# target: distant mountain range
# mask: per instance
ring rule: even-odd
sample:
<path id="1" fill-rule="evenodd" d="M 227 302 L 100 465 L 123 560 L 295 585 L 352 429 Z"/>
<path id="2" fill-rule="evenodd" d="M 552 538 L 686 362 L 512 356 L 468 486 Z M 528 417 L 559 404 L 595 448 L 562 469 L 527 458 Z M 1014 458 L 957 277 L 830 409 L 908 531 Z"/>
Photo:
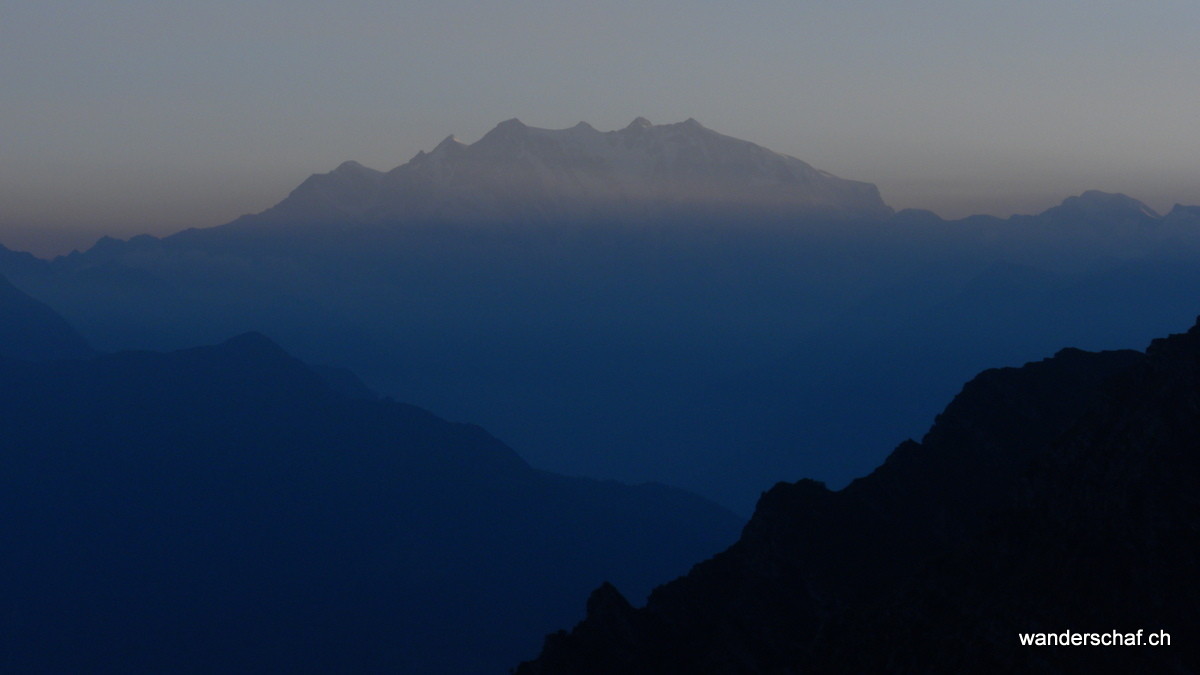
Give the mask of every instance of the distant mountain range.
<path id="1" fill-rule="evenodd" d="M 467 145 L 450 136 L 428 153 L 421 152 L 409 162 L 385 173 L 348 161 L 330 173 L 311 176 L 274 208 L 239 220 L 238 224 L 330 224 L 403 223 L 558 225 L 583 222 L 648 221 L 670 218 L 765 217 L 786 219 L 824 217 L 843 219 L 880 219 L 892 214 L 873 185 L 842 179 L 785 155 L 709 130 L 692 119 L 677 124 L 655 125 L 640 117 L 621 131 L 601 132 L 583 122 L 569 129 L 553 130 L 528 127 L 515 118 L 501 123 L 477 142 Z"/>
<path id="2" fill-rule="evenodd" d="M 496 673 L 536 646 L 540 634 L 579 615 L 571 599 L 608 577 L 643 590 L 735 539 L 741 520 L 699 497 L 658 485 L 629 486 L 539 472 L 480 427 L 447 422 L 421 409 L 374 396 L 349 374 L 306 366 L 260 334 L 246 334 L 215 345 L 170 352 L 91 353 L 62 319 L 0 279 L 0 578 L 0 670 L 7 673 L 160 672 L 371 672 Z"/>
<path id="3" fill-rule="evenodd" d="M 1194 494 L 1200 471 L 1200 323 L 1189 332 L 1154 341 L 1147 353 L 1065 350 L 1039 363 L 984 372 L 966 385 L 920 442 L 905 441 L 873 473 L 834 493 L 818 482 L 780 483 L 764 495 L 738 543 L 681 578 L 656 589 L 644 608 L 634 609 L 611 584 L 598 588 L 587 602 L 588 618 L 572 630 L 551 634 L 540 657 L 517 668 L 517 675 L 810 673 L 1119 672 L 1197 672 L 1200 652 L 1189 638 L 1200 626 L 1200 588 L 1194 571 L 1200 554 L 1200 510 Z M 1018 633 L 1068 633 L 1104 635 L 1169 634 L 1170 646 L 1021 646 Z"/>
<path id="4" fill-rule="evenodd" d="M 796 159 L 709 130 L 693 121 L 655 126 L 641 119 L 618 131 L 534 129 L 510 119 L 470 146 L 451 138 L 386 174 L 351 163 L 308 179 L 275 207 L 225 225 L 157 238 L 103 239 L 88 251 L 48 261 L 0 248 L 0 272 L 63 314 L 92 344 L 104 350 L 186 348 L 250 331 L 264 332 L 304 361 L 347 367 L 376 391 L 421 404 L 447 417 L 481 424 L 518 448 L 537 467 L 571 474 L 680 485 L 748 514 L 764 485 L 809 474 L 839 485 L 875 467 L 895 439 L 916 435 L 966 377 L 990 365 L 1022 363 L 1065 344 L 1096 350 L 1138 346 L 1194 315 L 1200 291 L 1200 207 L 1177 206 L 1163 216 L 1127 195 L 1089 191 L 1037 215 L 945 221 L 929 211 L 891 211 L 873 186 L 831 176 Z"/>

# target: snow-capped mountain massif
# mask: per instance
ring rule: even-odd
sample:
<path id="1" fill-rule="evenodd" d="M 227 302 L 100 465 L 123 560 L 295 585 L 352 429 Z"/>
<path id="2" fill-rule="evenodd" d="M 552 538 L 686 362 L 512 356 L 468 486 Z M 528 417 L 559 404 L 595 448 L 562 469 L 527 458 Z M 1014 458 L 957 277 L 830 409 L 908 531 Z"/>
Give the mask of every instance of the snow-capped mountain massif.
<path id="1" fill-rule="evenodd" d="M 428 153 L 421 151 L 409 162 L 385 173 L 348 161 L 329 173 L 312 175 L 279 204 L 263 213 L 243 218 L 241 222 L 350 224 L 405 222 L 537 224 L 541 223 L 649 219 L 728 215 L 783 218 L 883 219 L 892 213 L 873 184 L 839 178 L 792 157 L 709 130 L 693 119 L 680 123 L 655 125 L 640 117 L 620 131 L 601 132 L 584 122 L 568 129 L 554 130 L 529 127 L 515 119 L 503 122 L 472 145 L 449 136 Z"/>

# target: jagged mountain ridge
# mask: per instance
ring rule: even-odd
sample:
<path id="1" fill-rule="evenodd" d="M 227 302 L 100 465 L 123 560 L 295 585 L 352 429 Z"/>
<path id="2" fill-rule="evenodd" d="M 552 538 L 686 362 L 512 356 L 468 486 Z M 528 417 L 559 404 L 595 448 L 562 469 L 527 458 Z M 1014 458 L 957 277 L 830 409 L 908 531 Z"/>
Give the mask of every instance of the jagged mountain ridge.
<path id="1" fill-rule="evenodd" d="M 815 662 L 824 670 L 912 673 L 959 673 L 964 671 L 1074 673 L 1119 672 L 1200 672 L 1200 649 L 1190 637 L 1200 628 L 1200 582 L 1194 572 L 1200 561 L 1200 505 L 1194 496 L 1200 469 L 1200 321 L 1187 332 L 1153 340 L 1140 362 L 1115 374 L 1103 387 L 1100 397 L 1028 469 L 1009 506 L 949 553 L 920 570 L 909 582 L 836 621 L 817 650 Z M 1087 633 L 1169 633 L 1170 646 L 1018 648 L 1015 632 L 1060 634 L 1065 630 Z"/>
<path id="2" fill-rule="evenodd" d="M 285 224 L 314 223 L 343 225 L 357 223 L 554 224 L 720 217 L 882 219 L 892 214 L 872 184 L 842 179 L 788 156 L 709 130 L 692 119 L 676 124 L 653 125 L 641 117 L 622 130 L 601 132 L 583 122 L 569 129 L 554 130 L 528 127 L 515 118 L 501 123 L 474 144 L 464 144 L 451 135 L 429 152 L 420 152 L 409 162 L 385 173 L 347 161 L 331 172 L 311 176 L 275 207 L 236 222 Z"/>
<path id="3" fill-rule="evenodd" d="M 877 471 L 836 493 L 813 481 L 780 484 L 764 495 L 738 543 L 681 578 L 655 590 L 645 608 L 634 609 L 612 585 L 604 585 L 588 600 L 588 618 L 571 631 L 549 636 L 540 658 L 516 669 L 519 675 L 630 673 L 1020 672 L 1081 673 L 1116 667 L 1125 672 L 1195 672 L 1200 656 L 1185 640 L 1200 624 L 1200 590 L 1193 573 L 1200 547 L 1195 524 L 1200 514 L 1191 492 L 1200 476 L 1196 447 L 1200 447 L 1200 324 L 1187 333 L 1153 342 L 1145 357 L 1131 352 L 1095 353 L 1067 350 L 1041 363 L 984 373 L 965 386 L 920 443 L 903 443 Z M 1032 650 L 1018 645 L 1017 632 L 1141 630 L 1170 632 L 1179 643 L 1175 649 L 1077 648 Z"/>

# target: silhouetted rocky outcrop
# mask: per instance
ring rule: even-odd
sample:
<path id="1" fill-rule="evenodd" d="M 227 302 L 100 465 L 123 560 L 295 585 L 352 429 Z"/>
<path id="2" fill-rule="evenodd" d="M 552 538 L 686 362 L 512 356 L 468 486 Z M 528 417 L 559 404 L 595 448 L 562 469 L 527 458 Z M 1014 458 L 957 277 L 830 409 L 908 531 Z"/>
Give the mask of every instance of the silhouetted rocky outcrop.
<path id="1" fill-rule="evenodd" d="M 1048 672 L 1194 672 L 1200 667 L 1200 656 L 1190 642 L 1200 624 L 1200 586 L 1194 573 L 1200 554 L 1200 507 L 1193 493 L 1200 480 L 1200 324 L 1188 333 L 1156 341 L 1144 356 L 1136 352 L 1090 353 L 1068 349 L 1045 361 L 983 373 L 966 385 L 920 443 L 904 442 L 877 471 L 836 493 L 813 481 L 777 485 L 763 496 L 737 544 L 655 591 L 644 608 L 634 609 L 609 585 L 593 593 L 587 619 L 570 631 L 549 636 L 540 657 L 517 668 L 519 675 L 567 673 Z M 1140 629 L 1172 633 L 1174 647 L 1020 647 L 1017 632 L 1133 632 Z"/>

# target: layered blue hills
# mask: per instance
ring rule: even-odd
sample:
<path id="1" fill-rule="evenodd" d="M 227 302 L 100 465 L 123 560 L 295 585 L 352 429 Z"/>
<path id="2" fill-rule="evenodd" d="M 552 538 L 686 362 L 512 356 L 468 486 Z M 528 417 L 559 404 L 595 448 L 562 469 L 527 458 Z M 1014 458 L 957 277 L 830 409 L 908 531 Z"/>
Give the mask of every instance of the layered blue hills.
<path id="1" fill-rule="evenodd" d="M 168 352 L 134 351 L 45 360 L 0 358 L 0 527 L 4 540 L 0 667 L 4 672 L 379 672 L 480 673 L 501 671 L 537 643 L 539 634 L 579 614 L 571 599 L 603 580 L 618 579 L 643 590 L 733 540 L 742 521 L 731 513 L 689 493 L 654 485 L 631 486 L 556 475 L 533 469 L 510 448 L 478 426 L 448 422 L 420 408 L 382 399 L 296 360 L 262 334 L 248 333 L 214 345 Z M 1 306 L 6 328 L 17 318 Z"/>
<path id="2" fill-rule="evenodd" d="M 762 489 L 777 480 L 811 476 L 839 486 L 877 466 L 897 438 L 915 436 L 965 380 L 985 367 L 1020 364 L 1069 344 L 1088 349 L 1135 348 L 1191 318 L 1200 287 L 1200 222 L 1195 207 L 1177 206 L 1164 215 L 1127 195 L 1089 190 L 1039 214 L 945 220 L 930 212 L 893 212 L 877 189 L 689 121 L 657 125 L 640 119 L 621 130 L 537 129 L 511 119 L 470 145 L 451 137 L 391 170 L 380 171 L 350 162 L 306 180 L 274 207 L 222 226 L 189 230 L 164 238 L 103 239 L 87 251 L 46 261 L 10 252 L 0 256 L 0 271 L 57 309 L 97 348 L 174 350 L 259 330 L 303 360 L 350 369 L 375 391 L 424 406 L 445 418 L 476 422 L 514 445 L 533 466 L 559 473 L 681 486 L 748 515 Z"/>

